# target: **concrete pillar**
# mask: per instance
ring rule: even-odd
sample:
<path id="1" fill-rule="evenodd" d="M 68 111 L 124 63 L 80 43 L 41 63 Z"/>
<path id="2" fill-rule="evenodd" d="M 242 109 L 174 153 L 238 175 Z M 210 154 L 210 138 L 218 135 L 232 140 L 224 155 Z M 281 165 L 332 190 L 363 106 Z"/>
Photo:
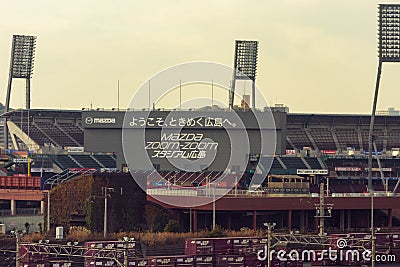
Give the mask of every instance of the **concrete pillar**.
<path id="1" fill-rule="evenodd" d="M 301 210 L 300 215 L 300 231 L 303 232 L 304 232 L 305 228 L 305 211 L 303 210 Z"/>
<path id="2" fill-rule="evenodd" d="M 12 199 L 11 202 L 11 215 L 16 215 L 16 200 Z"/>
<path id="3" fill-rule="evenodd" d="M 350 229 L 352 224 L 351 219 L 351 210 L 347 210 L 347 230 Z"/>
<path id="4" fill-rule="evenodd" d="M 196 232 L 198 231 L 198 214 L 196 209 L 194 210 L 193 211 L 193 216 L 194 214 L 193 218 L 194 216 L 193 221 L 193 231 Z"/>
<path id="5" fill-rule="evenodd" d="M 257 212 L 255 209 L 253 212 L 253 230 L 256 230 L 257 228 Z"/>
<path id="6" fill-rule="evenodd" d="M 306 210 L 304 211 L 305 223 L 305 230 L 307 230 L 308 232 L 309 225 L 308 210 Z"/>
<path id="7" fill-rule="evenodd" d="M 340 210 L 340 230 L 343 231 L 344 231 L 345 225 L 345 210 Z"/>
<path id="8" fill-rule="evenodd" d="M 193 219 L 192 210 L 190 207 L 189 212 L 189 231 L 192 232 L 193 232 Z"/>
<path id="9" fill-rule="evenodd" d="M 40 214 L 44 214 L 45 210 L 45 203 L 42 199 L 40 209 Z"/>
<path id="10" fill-rule="evenodd" d="M 392 209 L 389 209 L 388 212 L 388 227 L 392 227 L 393 212 Z"/>
<path id="11" fill-rule="evenodd" d="M 288 213 L 288 230 L 291 230 L 292 228 L 292 210 L 289 210 Z"/>

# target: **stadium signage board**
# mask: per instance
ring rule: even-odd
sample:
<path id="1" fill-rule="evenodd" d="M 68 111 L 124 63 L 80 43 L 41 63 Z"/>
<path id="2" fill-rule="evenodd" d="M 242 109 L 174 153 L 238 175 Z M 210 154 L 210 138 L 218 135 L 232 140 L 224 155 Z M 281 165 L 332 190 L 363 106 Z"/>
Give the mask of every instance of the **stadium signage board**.
<path id="1" fill-rule="evenodd" d="M 330 155 L 335 155 L 337 152 L 337 150 L 321 150 L 322 155 L 323 154 Z"/>
<path id="2" fill-rule="evenodd" d="M 328 170 L 326 169 L 297 169 L 297 174 L 299 175 L 303 174 L 304 175 L 326 175 L 328 174 Z"/>
<path id="3" fill-rule="evenodd" d="M 13 161 L 15 163 L 28 163 L 28 158 L 14 158 Z"/>
<path id="4" fill-rule="evenodd" d="M 183 115 L 179 116 L 157 117 L 132 116 L 129 126 L 135 128 L 152 127 L 161 128 L 159 127 L 179 128 L 183 127 L 196 128 L 207 128 L 211 127 L 218 128 L 236 128 L 237 124 L 231 118 L 217 117 L 211 117 L 209 116 L 205 117 L 201 116 L 197 116 L 194 114 L 191 116 L 187 116 Z"/>
<path id="5" fill-rule="evenodd" d="M 119 170 L 116 168 L 100 168 L 100 172 L 113 172 Z"/>
<path id="6" fill-rule="evenodd" d="M 76 152 L 84 152 L 84 147 L 65 147 L 65 150 L 67 150 L 67 152 L 73 152 L 71 153 Z"/>
<path id="7" fill-rule="evenodd" d="M 287 149 L 286 151 L 286 155 L 296 155 L 296 150 L 292 149 L 294 150 L 290 149 L 291 150 Z"/>
<path id="8" fill-rule="evenodd" d="M 380 168 L 382 169 L 376 168 L 372 168 L 372 171 L 375 172 L 379 172 L 381 170 L 384 172 L 391 172 L 392 170 L 392 168 Z M 368 168 L 365 168 L 365 170 L 368 170 Z"/>
<path id="9" fill-rule="evenodd" d="M 335 167 L 335 171 L 350 172 L 357 172 L 362 171 L 362 168 L 360 167 Z"/>
<path id="10" fill-rule="evenodd" d="M 90 125 L 91 124 L 115 124 L 116 122 L 116 118 L 108 117 L 101 118 L 97 117 L 86 117 L 85 119 L 85 123 Z"/>
<path id="11" fill-rule="evenodd" d="M 54 172 L 54 169 L 52 168 L 31 168 L 31 172 Z"/>

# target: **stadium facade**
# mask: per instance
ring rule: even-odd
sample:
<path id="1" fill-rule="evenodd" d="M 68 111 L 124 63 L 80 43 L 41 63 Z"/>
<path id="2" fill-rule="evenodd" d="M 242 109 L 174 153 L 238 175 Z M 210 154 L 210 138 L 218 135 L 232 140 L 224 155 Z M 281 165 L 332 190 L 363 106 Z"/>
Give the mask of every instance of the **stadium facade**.
<path id="1" fill-rule="evenodd" d="M 269 174 L 280 175 L 280 184 L 272 179 L 263 183 L 264 191 L 248 193 L 245 189 L 246 181 L 241 181 L 239 189 L 216 201 L 217 223 L 228 228 L 239 228 L 239 226 L 262 227 L 263 222 L 272 220 L 277 221 L 282 228 L 315 229 L 317 222 L 315 215 L 319 199 L 319 183 L 325 181 L 326 202 L 333 205 L 331 217 L 326 219 L 328 226 L 339 229 L 360 228 L 367 228 L 369 224 L 370 199 L 366 191 L 368 132 L 370 115 L 300 114 L 285 113 L 283 108 L 273 111 L 277 132 L 277 148 Z M 77 111 L 43 110 L 15 110 L 2 115 L 10 129 L 11 139 L 8 149 L 2 151 L 3 156 L 2 171 L 4 175 L 10 175 L 27 172 L 27 162 L 15 160 L 20 157 L 18 150 L 30 149 L 32 175 L 45 177 L 41 189 L 58 186 L 72 178 L 88 173 L 121 171 L 125 165 L 121 140 L 124 112 L 120 111 L 89 110 Z M 400 141 L 400 116 L 381 116 L 376 116 L 374 134 L 376 149 L 373 153 L 380 159 L 380 169 L 377 161 L 373 163 L 374 190 L 379 192 L 376 196 L 375 216 L 379 225 L 386 227 L 400 225 L 400 207 L 397 206 L 400 165 L 399 153 Z M 211 227 L 213 205 L 206 205 L 195 208 L 180 208 L 161 203 L 149 193 L 148 200 L 172 210 L 181 223 L 182 228 L 194 230 Z M 178 183 L 188 179 L 192 179 L 188 185 L 194 187 L 203 185 L 211 173 L 221 171 L 218 164 L 202 172 L 185 176 L 181 173 L 177 176 L 176 171 L 161 160 L 155 163 L 159 172 L 164 179 Z M 214 136 L 222 148 L 225 142 L 220 130 L 212 129 Z M 300 177 L 303 184 L 300 186 L 284 180 L 288 175 Z M 156 117 L 166 118 L 169 112 L 156 110 L 152 114 Z M 159 136 L 159 129 L 149 129 L 148 133 L 150 137 Z M 11 210 L 11 202 L 5 202 L 4 209 Z M 38 204 L 34 207 L 41 207 L 40 200 L 31 200 Z M 29 201 L 20 199 L 16 193 L 14 201 Z M 137 111 L 138 117 L 142 116 L 142 111 Z M 251 177 L 251 173 L 246 173 L 245 178 Z M 246 120 L 246 113 L 242 112 L 242 117 Z M 140 166 L 128 166 L 140 170 Z M 205 129 L 195 129 L 204 133 Z M 257 150 L 250 152 L 257 155 Z M 262 160 L 263 154 L 257 160 Z"/>

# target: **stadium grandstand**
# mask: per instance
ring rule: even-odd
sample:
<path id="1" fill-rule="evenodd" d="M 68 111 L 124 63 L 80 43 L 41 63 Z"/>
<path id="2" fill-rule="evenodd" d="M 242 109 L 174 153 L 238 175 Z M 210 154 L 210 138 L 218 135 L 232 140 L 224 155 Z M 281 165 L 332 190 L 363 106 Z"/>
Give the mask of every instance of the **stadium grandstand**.
<path id="1" fill-rule="evenodd" d="M 329 169 L 331 176 L 342 176 L 363 177 L 367 166 L 368 144 L 368 132 L 370 116 L 366 115 L 297 114 L 289 113 L 286 117 L 286 153 L 278 154 L 274 158 L 270 172 L 274 174 L 296 174 L 297 169 Z M 2 115 L 7 122 L 11 138 L 6 151 L 13 151 L 28 150 L 37 155 L 43 154 L 48 156 L 38 156 L 39 160 L 33 161 L 32 166 L 35 171 L 39 168 L 53 169 L 56 174 L 68 169 L 115 169 L 117 158 L 115 151 L 104 151 L 94 153 L 85 149 L 84 130 L 82 123 L 82 111 L 47 110 L 15 110 Z M 400 116 L 389 116 L 381 115 L 376 117 L 374 133 L 377 150 L 376 152 L 380 157 L 384 172 L 391 177 L 398 177 L 400 172 L 400 162 L 398 158 L 400 143 Z M 4 131 L 0 131 L 0 137 L 3 141 Z M 379 165 L 374 162 L 374 171 Z M 263 162 L 263 156 L 259 159 Z"/>
<path id="2" fill-rule="evenodd" d="M 287 117 L 287 149 L 292 149 L 299 151 L 304 149 L 325 152 L 328 154 L 340 154 L 345 155 L 350 153 L 357 155 L 368 153 L 368 135 L 370 119 L 370 115 L 336 115 L 314 114 L 289 114 Z M 383 116 L 381 115 L 376 117 L 375 121 L 374 132 L 375 140 L 378 152 L 392 155 L 392 149 L 397 150 L 400 146 L 400 116 Z"/>
<path id="3" fill-rule="evenodd" d="M 2 212 L 6 215 L 27 213 L 39 215 L 43 214 L 43 201 L 44 191 L 77 177 L 104 172 L 124 172 L 117 164 L 117 151 L 91 151 L 86 145 L 85 138 L 94 138 L 90 135 L 85 135 L 85 127 L 82 123 L 83 111 L 51 110 L 13 110 L 1 116 L 5 122 L 0 126 L 8 125 L 10 137 L 8 147 L 1 150 L 0 173 L 4 178 L 0 183 L 1 190 L 29 190 L 31 197 L 23 196 L 19 193 L 14 194 L 14 201 L 8 197 L 3 199 Z M 367 190 L 367 168 L 369 115 L 298 114 L 286 113 L 286 123 L 282 130 L 286 143 L 285 153 L 277 153 L 273 160 L 269 175 L 298 177 L 302 178 L 307 187 L 295 188 L 291 184 L 282 192 L 286 183 L 281 183 L 281 187 L 273 188 L 271 180 L 266 179 L 262 185 L 263 192 L 270 195 L 289 194 L 318 194 L 320 179 L 329 180 L 329 194 L 335 196 L 357 194 L 365 194 Z M 378 115 L 376 119 L 374 134 L 376 149 L 373 153 L 380 159 L 380 167 L 376 160 L 373 161 L 373 186 L 375 191 L 384 192 L 392 194 L 399 193 L 400 161 L 399 155 L 400 139 L 400 116 Z M 187 172 L 172 170 L 158 170 L 158 175 L 154 175 L 154 171 L 147 173 L 148 185 L 148 192 L 156 192 L 167 185 L 161 181 L 160 176 L 170 184 L 195 188 L 216 181 L 223 177 L 223 173 L 218 171 Z M 237 184 L 239 190 L 246 189 L 249 184 L 249 177 L 256 174 L 249 168 L 243 177 Z M 226 181 L 231 184 L 220 184 L 221 187 L 230 187 L 237 181 L 237 175 L 231 174 Z M 26 183 L 27 173 L 31 173 L 32 177 L 38 177 L 34 185 Z M 258 159 L 262 167 L 267 164 L 269 158 L 261 155 Z M 138 166 L 136 172 L 141 172 Z M 29 158 L 31 164 L 27 164 Z"/>

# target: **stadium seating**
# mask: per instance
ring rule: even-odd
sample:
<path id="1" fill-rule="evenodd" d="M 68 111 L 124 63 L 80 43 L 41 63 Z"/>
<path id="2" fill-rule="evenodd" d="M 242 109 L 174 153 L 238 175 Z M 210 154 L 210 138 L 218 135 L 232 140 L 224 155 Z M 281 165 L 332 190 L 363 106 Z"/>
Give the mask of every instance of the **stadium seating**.
<path id="1" fill-rule="evenodd" d="M 323 168 L 317 158 L 313 158 L 309 157 L 310 158 L 304 158 L 308 164 L 311 168 L 312 169 L 319 169 Z"/>
<path id="2" fill-rule="evenodd" d="M 22 121 L 23 122 L 14 121 L 15 124 L 25 133 L 40 146 L 44 146 L 45 144 L 49 145 L 51 144 L 56 145 L 54 141 L 45 133 L 35 126 L 32 122 Z"/>
<path id="3" fill-rule="evenodd" d="M 337 148 L 333 137 L 331 132 L 326 128 L 312 128 L 311 130 L 310 128 L 310 133 L 317 146 L 319 149 L 332 150 L 336 150 Z"/>
<path id="4" fill-rule="evenodd" d="M 369 138 L 369 130 L 367 129 L 363 129 L 361 133 L 362 137 L 362 141 L 364 146 L 364 150 L 368 150 Z M 382 151 L 384 149 L 383 144 L 383 140 L 381 139 L 375 140 L 378 151 Z M 374 130 L 373 135 L 377 137 L 382 136 L 383 136 L 383 131 L 379 130 Z"/>
<path id="5" fill-rule="evenodd" d="M 313 147 L 313 146 L 305 131 L 299 128 L 287 128 L 287 133 L 286 133 L 292 143 L 294 147 L 293 147 L 288 143 L 289 144 L 287 148 L 290 149 L 296 149 L 296 148 L 301 150 L 304 147 Z"/>
<path id="6" fill-rule="evenodd" d="M 280 163 L 275 157 L 274 159 L 271 166 L 272 169 L 282 169 L 283 167 Z"/>
<path id="7" fill-rule="evenodd" d="M 307 169 L 307 167 L 301 159 L 302 158 L 296 157 L 281 157 L 281 159 L 285 166 L 289 169 Z"/>
<path id="8" fill-rule="evenodd" d="M 28 119 L 28 111 L 15 111 L 14 113 L 10 113 L 8 119 L 13 122 L 26 134 L 40 146 L 51 145 L 62 147 L 84 147 L 83 136 L 83 129 L 79 126 L 81 122 L 81 111 L 69 111 L 47 110 L 29 110 L 29 122 Z"/>
<path id="9" fill-rule="evenodd" d="M 62 154 L 63 155 L 56 155 L 54 160 L 56 164 L 60 166 L 60 168 L 64 169 L 71 168 L 80 168 L 84 167 L 78 164 L 78 163 L 74 161 L 70 155 L 66 155 Z"/>
<path id="10" fill-rule="evenodd" d="M 92 156 L 106 168 L 116 168 L 116 162 L 115 158 L 112 157 L 112 155 L 98 154 Z"/>
<path id="11" fill-rule="evenodd" d="M 100 168 L 104 168 L 105 166 L 100 165 L 91 155 L 85 154 L 76 154 L 72 155 L 69 156 L 72 156 L 74 160 L 75 160 L 80 163 L 79 164 L 85 168 L 94 168 L 98 169 Z"/>
<path id="12" fill-rule="evenodd" d="M 100 154 L 96 155 L 84 154 L 59 154 L 61 155 L 56 155 L 54 160 L 57 165 L 62 169 L 73 168 L 92 168 L 96 169 L 107 168 L 116 168 L 116 160 L 110 155 Z"/>
<path id="13" fill-rule="evenodd" d="M 61 129 L 75 140 L 79 145 L 83 147 L 84 145 L 83 131 L 82 128 L 77 125 L 73 123 L 64 123 L 58 122 L 57 124 Z"/>
<path id="14" fill-rule="evenodd" d="M 67 135 L 59 128 L 54 123 L 50 122 L 44 122 L 38 121 L 34 124 L 49 136 L 57 145 L 62 147 L 69 146 L 79 146 L 79 144 L 73 140 Z"/>
<path id="15" fill-rule="evenodd" d="M 336 115 L 314 114 L 288 114 L 287 119 L 287 149 L 296 149 L 300 150 L 304 147 L 310 147 L 316 150 L 335 150 L 344 151 L 349 147 L 353 148 L 357 151 L 368 151 L 370 115 Z M 376 116 L 373 134 L 376 138 L 377 151 L 389 151 L 393 148 L 400 148 L 400 116 Z"/>
<path id="16" fill-rule="evenodd" d="M 360 145 L 359 141 L 358 134 L 354 129 L 344 128 L 335 128 L 335 133 L 337 137 L 340 148 L 341 149 L 345 149 L 348 147 L 353 147 L 357 150 L 360 150 Z"/>

